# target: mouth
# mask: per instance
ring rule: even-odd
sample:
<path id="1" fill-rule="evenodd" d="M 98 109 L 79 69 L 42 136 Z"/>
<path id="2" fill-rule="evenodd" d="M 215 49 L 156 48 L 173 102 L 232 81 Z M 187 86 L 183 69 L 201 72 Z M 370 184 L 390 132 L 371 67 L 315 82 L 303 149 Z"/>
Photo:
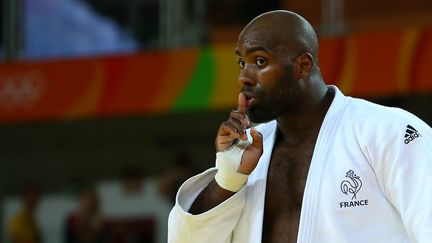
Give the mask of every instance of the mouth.
<path id="1" fill-rule="evenodd" d="M 257 99 L 256 95 L 246 92 L 243 92 L 246 98 L 246 108 L 248 109 L 250 108 L 256 103 Z"/>

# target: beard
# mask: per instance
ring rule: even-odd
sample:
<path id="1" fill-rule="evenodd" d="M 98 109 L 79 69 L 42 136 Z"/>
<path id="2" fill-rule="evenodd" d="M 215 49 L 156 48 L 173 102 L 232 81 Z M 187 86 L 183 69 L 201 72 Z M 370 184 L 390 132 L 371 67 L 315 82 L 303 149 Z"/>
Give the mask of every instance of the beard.
<path id="1" fill-rule="evenodd" d="M 296 110 L 295 101 L 297 90 L 291 88 L 289 92 L 279 92 L 280 95 L 274 96 L 267 94 L 265 99 L 262 99 L 253 106 L 248 109 L 247 113 L 249 120 L 255 123 L 262 123 L 271 121 L 284 114 L 292 113 Z"/>
<path id="2" fill-rule="evenodd" d="M 246 88 L 242 89 L 246 92 L 249 92 L 255 95 L 258 100 L 252 106 L 248 108 L 247 113 L 249 120 L 254 123 L 262 123 L 271 121 L 282 115 L 296 112 L 298 103 L 299 97 L 300 88 L 297 80 L 294 80 L 292 73 L 287 70 L 282 76 L 282 78 L 278 81 L 277 85 L 274 89 L 266 91 L 258 86 L 251 88 Z"/>
<path id="3" fill-rule="evenodd" d="M 274 109 L 270 110 L 272 108 L 271 106 L 267 104 L 262 104 L 264 105 L 255 106 L 249 109 L 248 108 L 247 114 L 250 121 L 254 123 L 263 123 L 268 122 L 275 119 L 278 115 L 278 114 Z"/>

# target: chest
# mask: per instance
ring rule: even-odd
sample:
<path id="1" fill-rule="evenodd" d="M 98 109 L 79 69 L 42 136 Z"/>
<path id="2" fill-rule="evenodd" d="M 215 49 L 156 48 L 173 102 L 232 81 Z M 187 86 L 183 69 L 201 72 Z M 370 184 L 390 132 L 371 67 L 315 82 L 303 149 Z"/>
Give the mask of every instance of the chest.
<path id="1" fill-rule="evenodd" d="M 277 144 L 274 148 L 272 155 L 268 172 L 265 200 L 265 205 L 263 231 L 263 242 L 296 242 L 303 195 L 307 176 L 315 145 L 315 141 L 311 141 L 297 146 L 290 146 L 286 144 Z"/>

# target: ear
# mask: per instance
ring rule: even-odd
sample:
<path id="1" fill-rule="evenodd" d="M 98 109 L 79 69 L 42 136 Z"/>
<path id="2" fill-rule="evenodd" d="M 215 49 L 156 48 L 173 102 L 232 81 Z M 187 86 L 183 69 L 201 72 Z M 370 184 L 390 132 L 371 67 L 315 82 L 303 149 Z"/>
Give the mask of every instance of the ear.
<path id="1" fill-rule="evenodd" d="M 295 75 L 298 80 L 307 78 L 310 74 L 312 70 L 314 64 L 314 60 L 312 56 L 309 52 L 304 52 L 295 58 L 294 62 L 295 64 Z"/>

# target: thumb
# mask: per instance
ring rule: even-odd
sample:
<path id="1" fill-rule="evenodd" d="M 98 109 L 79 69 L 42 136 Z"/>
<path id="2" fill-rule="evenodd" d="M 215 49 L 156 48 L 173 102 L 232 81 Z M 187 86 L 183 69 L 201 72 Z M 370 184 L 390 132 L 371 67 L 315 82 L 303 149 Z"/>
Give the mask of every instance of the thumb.
<path id="1" fill-rule="evenodd" d="M 251 129 L 250 133 L 253 139 L 252 144 L 252 146 L 260 150 L 262 150 L 263 146 L 263 139 L 262 134 L 258 132 L 255 128 L 251 128 Z"/>
<path id="2" fill-rule="evenodd" d="M 253 139 L 252 144 L 251 144 L 247 147 L 245 152 L 243 154 L 241 162 L 237 172 L 239 172 L 243 174 L 249 175 L 255 168 L 263 152 L 263 139 L 261 134 L 253 128 L 251 128 L 250 132 Z"/>

